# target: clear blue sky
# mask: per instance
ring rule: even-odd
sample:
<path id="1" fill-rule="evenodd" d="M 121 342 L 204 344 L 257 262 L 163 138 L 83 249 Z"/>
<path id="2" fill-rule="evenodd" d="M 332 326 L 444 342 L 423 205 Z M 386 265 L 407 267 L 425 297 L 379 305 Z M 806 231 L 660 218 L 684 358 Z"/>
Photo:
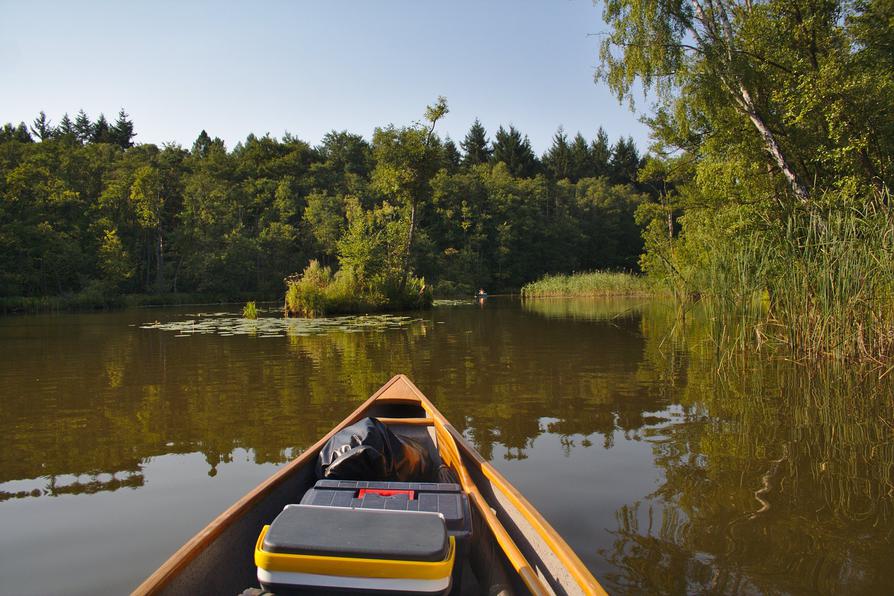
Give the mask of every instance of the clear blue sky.
<path id="1" fill-rule="evenodd" d="M 315 2 L 32 2 L 0 0 L 0 122 L 31 122 L 41 108 L 56 123 L 65 111 L 73 116 L 82 107 L 93 119 L 102 111 L 112 121 L 122 105 L 135 121 L 138 142 L 176 141 L 188 147 L 202 129 L 225 140 L 229 148 L 250 133 L 280 135 L 287 131 L 315 145 L 328 130 L 345 129 L 370 137 L 375 126 L 412 123 L 439 94 L 447 97 L 451 111 L 440 130 L 459 142 L 477 115 L 491 136 L 499 125 L 513 124 L 529 136 L 538 155 L 548 147 L 559 124 L 572 134 L 579 130 L 590 140 L 601 124 L 613 140 L 631 134 L 642 151 L 647 147 L 647 129 L 593 77 L 598 59 L 598 38 L 587 35 L 605 30 L 600 7 L 587 0 L 523 0 L 375 1 L 319 0 Z"/>

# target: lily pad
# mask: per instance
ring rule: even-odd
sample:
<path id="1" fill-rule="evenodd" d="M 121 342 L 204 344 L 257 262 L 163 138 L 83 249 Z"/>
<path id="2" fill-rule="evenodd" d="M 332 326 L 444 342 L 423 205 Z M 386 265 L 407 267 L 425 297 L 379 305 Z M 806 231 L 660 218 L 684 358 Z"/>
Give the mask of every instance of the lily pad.
<path id="1" fill-rule="evenodd" d="M 282 337 L 287 336 L 300 337 L 331 332 L 342 333 L 378 332 L 410 327 L 416 324 L 424 324 L 425 320 L 404 315 L 374 315 L 344 316 L 315 319 L 264 317 L 253 320 L 247 320 L 233 313 L 190 313 L 188 319 L 163 322 L 156 321 L 140 325 L 140 329 L 146 329 L 173 332 L 176 337 L 188 337 L 194 335 L 217 335 L 223 337 L 242 336 L 249 335 L 259 338 Z"/>

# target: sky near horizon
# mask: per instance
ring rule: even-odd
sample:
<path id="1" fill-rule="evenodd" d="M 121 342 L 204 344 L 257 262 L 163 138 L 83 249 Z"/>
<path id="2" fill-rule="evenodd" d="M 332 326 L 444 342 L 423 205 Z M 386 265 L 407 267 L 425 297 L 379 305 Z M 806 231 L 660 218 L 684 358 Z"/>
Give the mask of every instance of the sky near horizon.
<path id="1" fill-rule="evenodd" d="M 282 136 L 286 131 L 315 145 L 327 131 L 346 129 L 370 138 L 376 126 L 412 124 L 440 94 L 446 97 L 451 111 L 437 130 L 459 143 L 477 116 L 492 139 L 498 125 L 513 125 L 529 137 L 538 155 L 545 151 L 560 124 L 571 136 L 579 130 L 589 141 L 601 125 L 613 141 L 630 134 L 642 152 L 648 147 L 648 129 L 593 76 L 598 63 L 598 33 L 607 29 L 601 19 L 602 6 L 587 0 L 456 0 L 439 3 L 415 0 L 285 2 L 57 2 L 0 0 L 0 86 L 0 122 L 30 123 L 41 109 L 56 124 L 66 111 L 72 118 L 81 107 L 94 119 L 102 111 L 112 122 L 122 106 L 134 120 L 138 142 L 191 144 L 202 129 L 225 140 L 230 148 L 249 134 Z"/>

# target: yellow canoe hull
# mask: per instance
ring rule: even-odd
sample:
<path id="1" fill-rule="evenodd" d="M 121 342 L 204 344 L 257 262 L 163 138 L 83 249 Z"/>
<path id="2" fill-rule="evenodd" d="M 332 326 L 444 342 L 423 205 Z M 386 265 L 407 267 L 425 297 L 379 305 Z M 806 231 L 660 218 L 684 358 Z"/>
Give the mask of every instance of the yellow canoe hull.
<path id="1" fill-rule="evenodd" d="M 320 450 L 335 433 L 367 416 L 374 416 L 391 427 L 425 427 L 435 438 L 441 460 L 453 470 L 490 536 L 501 551 L 521 590 L 534 594 L 606 594 L 604 590 L 568 545 L 533 506 L 490 463 L 486 462 L 413 383 L 405 375 L 396 375 L 325 436 L 222 513 L 179 549 L 134 591 L 136 595 L 223 593 L 237 593 L 253 584 L 246 582 L 252 569 L 252 548 L 262 527 L 288 502 L 292 502 L 312 483 L 316 459 Z"/>

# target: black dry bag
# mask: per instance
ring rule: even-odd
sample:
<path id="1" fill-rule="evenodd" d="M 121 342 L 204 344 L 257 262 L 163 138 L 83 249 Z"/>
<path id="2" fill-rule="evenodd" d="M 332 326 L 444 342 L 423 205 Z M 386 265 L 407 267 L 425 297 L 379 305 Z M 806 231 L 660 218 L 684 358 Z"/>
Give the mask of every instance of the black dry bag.
<path id="1" fill-rule="evenodd" d="M 417 482 L 434 480 L 434 465 L 427 449 L 412 439 L 398 436 L 376 418 L 367 417 L 335 434 L 320 451 L 317 463 L 317 477 L 330 479 Z"/>

